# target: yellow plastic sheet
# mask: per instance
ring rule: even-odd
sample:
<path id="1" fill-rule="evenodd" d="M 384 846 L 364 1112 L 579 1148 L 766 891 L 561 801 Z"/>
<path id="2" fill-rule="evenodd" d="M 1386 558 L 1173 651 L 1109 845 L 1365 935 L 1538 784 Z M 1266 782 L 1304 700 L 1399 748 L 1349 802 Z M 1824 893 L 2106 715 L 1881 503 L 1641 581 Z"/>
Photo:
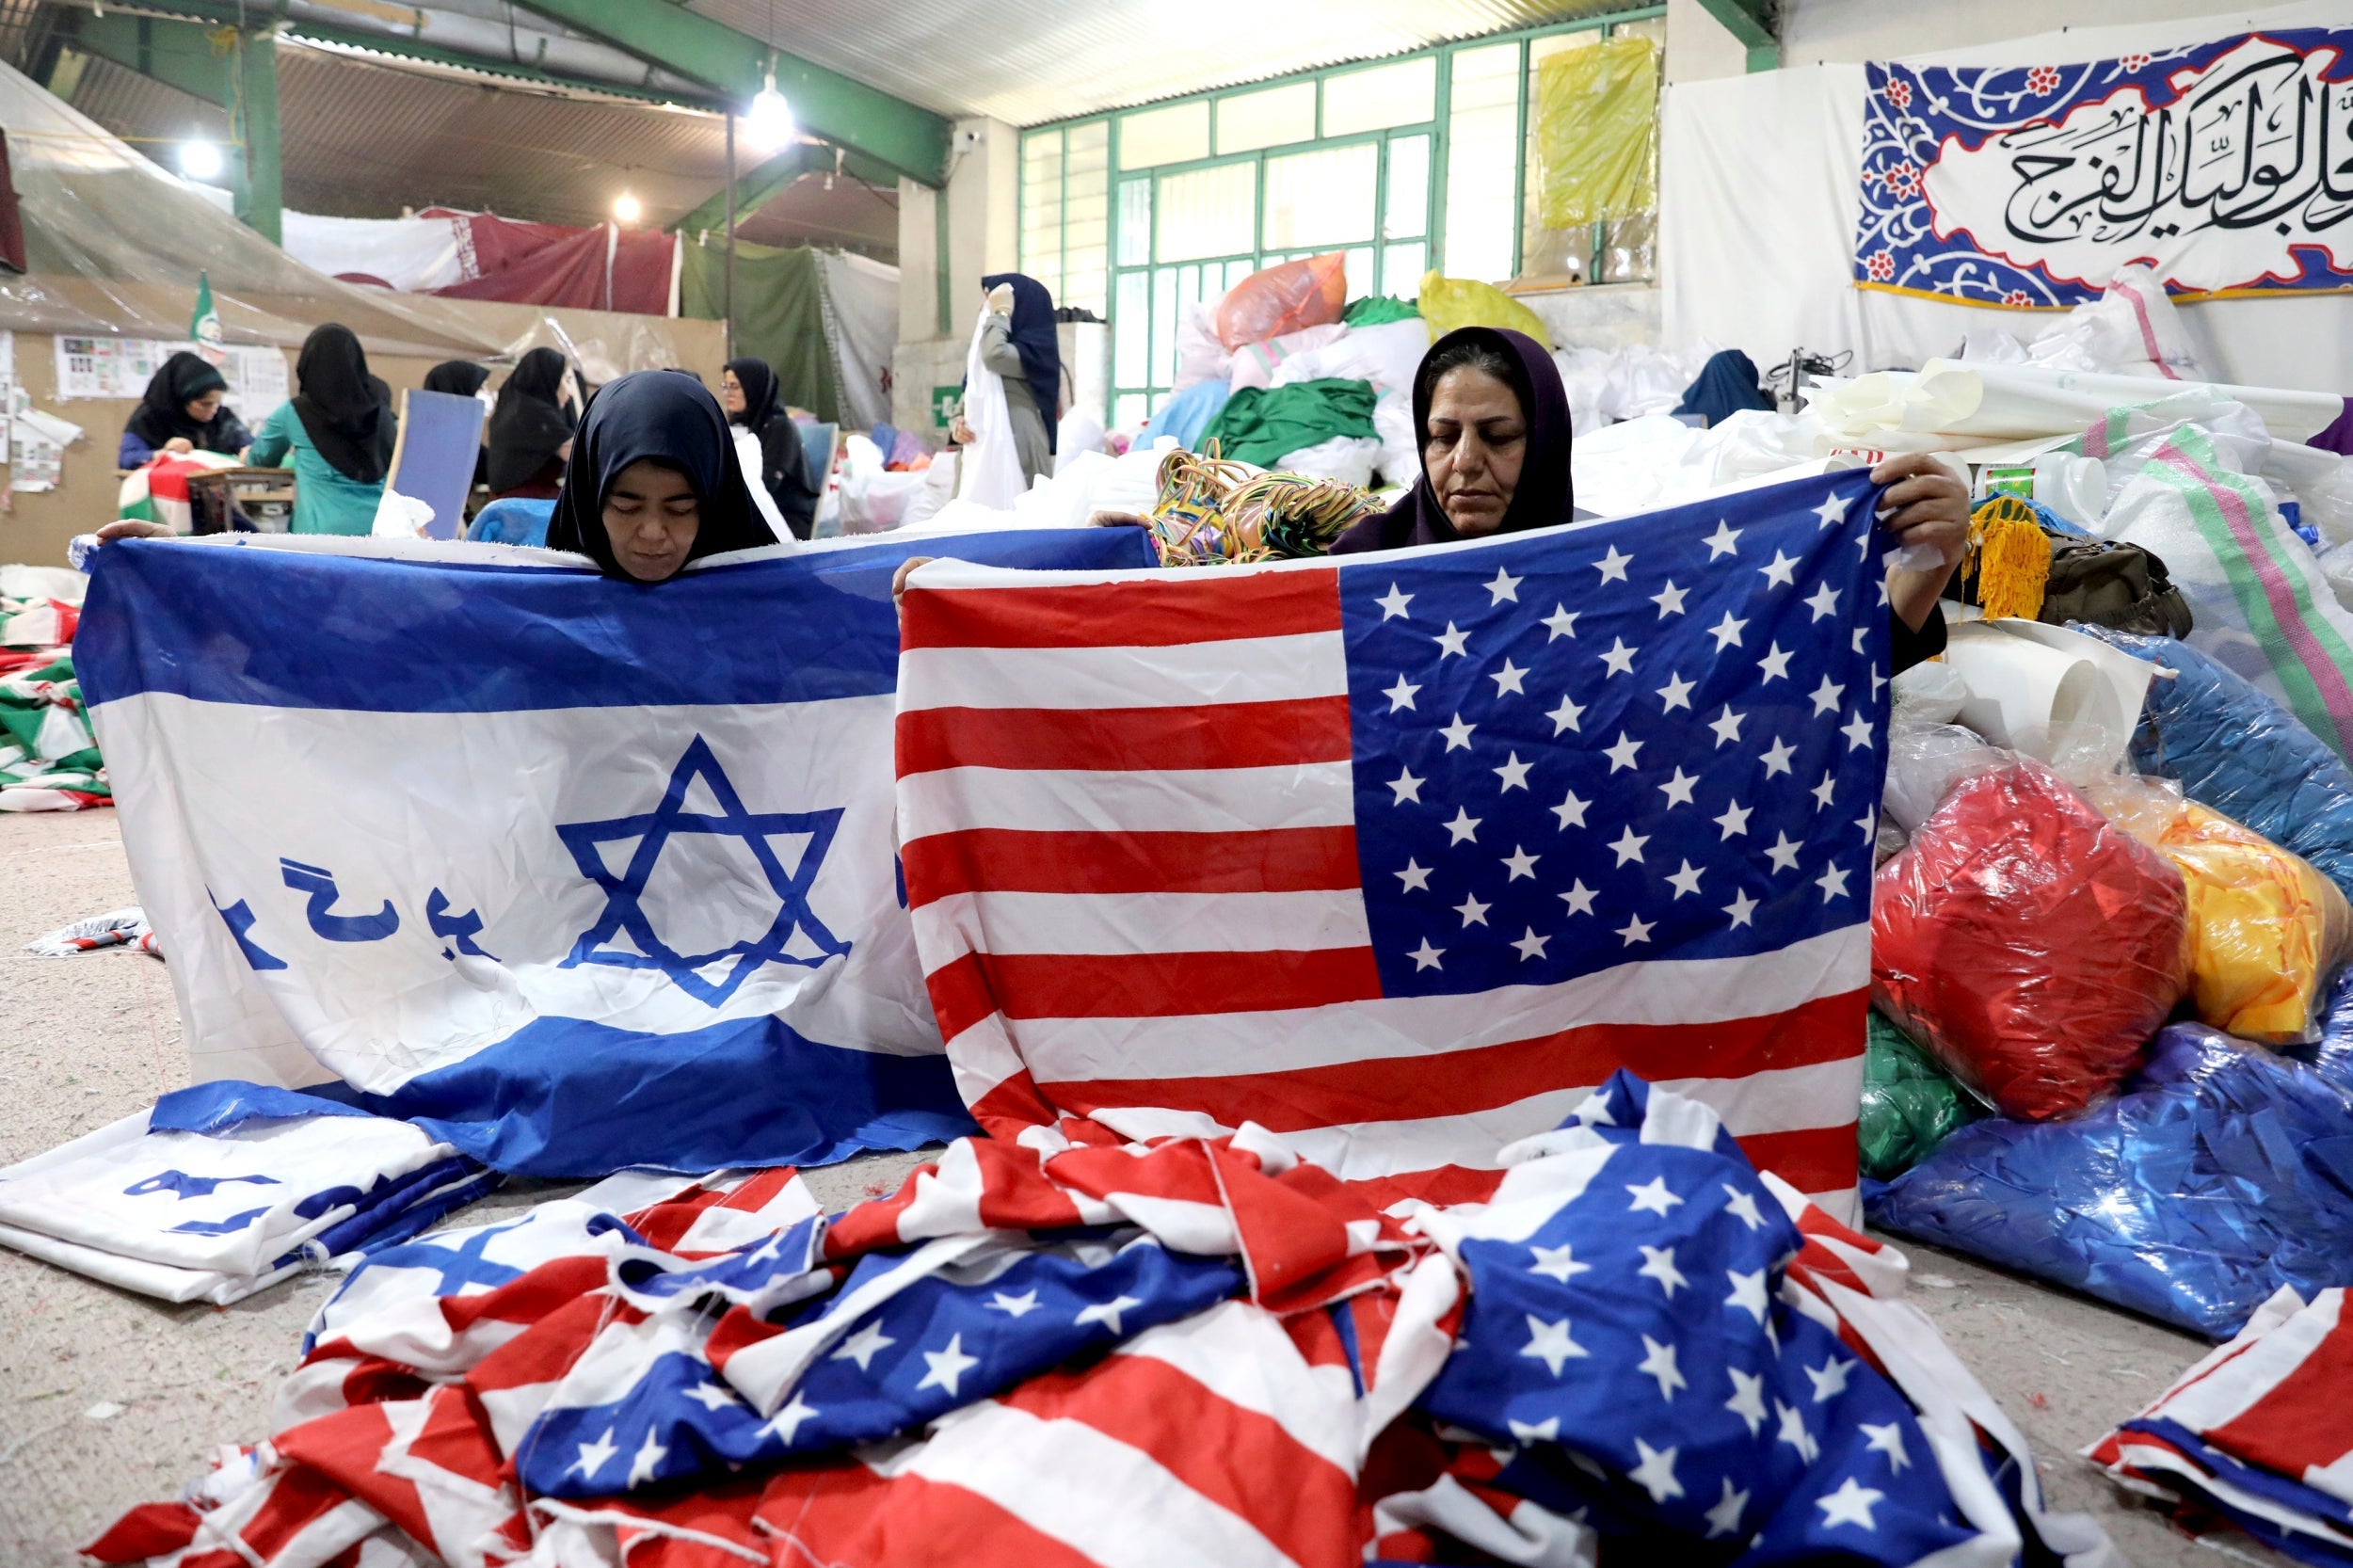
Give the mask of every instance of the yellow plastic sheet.
<path id="1" fill-rule="evenodd" d="M 1543 59 L 1538 70 L 1537 133 L 1544 226 L 1558 229 L 1628 218 L 1656 209 L 1657 203 L 1655 147 L 1659 56 L 1651 39 L 1630 35 L 1560 53 Z"/>
<path id="2" fill-rule="evenodd" d="M 1491 284 L 1475 280 L 1449 279 L 1433 269 L 1422 277 L 1417 305 L 1428 325 L 1433 341 L 1463 327 L 1480 326 L 1521 331 L 1542 344 L 1550 345 L 1549 329 L 1530 309 Z"/>

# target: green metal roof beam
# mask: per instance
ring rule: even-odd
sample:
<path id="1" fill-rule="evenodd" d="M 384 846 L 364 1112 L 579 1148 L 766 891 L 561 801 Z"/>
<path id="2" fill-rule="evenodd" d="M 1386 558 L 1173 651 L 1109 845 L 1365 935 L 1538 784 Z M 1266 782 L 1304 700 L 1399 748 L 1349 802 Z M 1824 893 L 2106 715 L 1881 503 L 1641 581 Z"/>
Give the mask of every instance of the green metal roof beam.
<path id="1" fill-rule="evenodd" d="M 951 126 L 948 119 L 808 61 L 772 49 L 759 40 L 680 6 L 643 0 L 524 0 L 523 8 L 595 37 L 663 68 L 714 87 L 740 106 L 747 104 L 762 87 L 772 59 L 777 89 L 790 101 L 799 127 L 932 187 L 944 184 Z"/>
<path id="2" fill-rule="evenodd" d="M 402 37 L 320 24 L 310 20 L 293 20 L 286 24 L 283 35 L 296 40 L 330 44 L 490 74 L 520 82 L 656 104 L 686 106 L 714 112 L 728 107 L 722 96 L 669 92 L 608 81 L 562 75 L 512 61 L 453 51 Z"/>
<path id="3" fill-rule="evenodd" d="M 1779 69 L 1780 52 L 1776 32 L 1773 0 L 1701 0 L 1702 7 L 1732 34 L 1747 50 L 1746 69 L 1751 72 Z"/>

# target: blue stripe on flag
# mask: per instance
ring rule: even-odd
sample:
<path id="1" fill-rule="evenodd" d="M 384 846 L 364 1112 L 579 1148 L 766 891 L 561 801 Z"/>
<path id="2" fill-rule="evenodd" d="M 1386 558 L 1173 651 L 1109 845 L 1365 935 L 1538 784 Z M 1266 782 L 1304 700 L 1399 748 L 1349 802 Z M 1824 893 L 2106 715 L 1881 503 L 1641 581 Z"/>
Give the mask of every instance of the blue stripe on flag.
<path id="1" fill-rule="evenodd" d="M 259 706 L 400 712 L 488 712 L 585 707 L 776 704 L 887 694 L 894 691 L 899 631 L 888 590 L 893 571 L 911 554 L 939 555 L 1006 567 L 1080 568 L 1150 567 L 1155 558 L 1141 528 L 1007 531 L 874 544 L 697 570 L 659 585 L 632 584 L 588 572 L 161 541 L 121 541 L 99 552 L 74 651 L 83 694 L 93 706 L 150 692 Z M 835 613 L 807 614 L 811 584 L 835 596 Z M 779 614 L 780 594 L 798 600 L 794 614 Z"/>

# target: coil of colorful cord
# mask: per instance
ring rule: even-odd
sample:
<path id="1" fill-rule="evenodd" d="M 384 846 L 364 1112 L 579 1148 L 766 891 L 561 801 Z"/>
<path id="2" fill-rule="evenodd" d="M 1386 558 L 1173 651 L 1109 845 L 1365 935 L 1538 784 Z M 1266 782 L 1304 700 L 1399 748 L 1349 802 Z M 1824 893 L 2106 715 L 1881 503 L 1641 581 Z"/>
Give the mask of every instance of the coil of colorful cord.
<path id="1" fill-rule="evenodd" d="M 1159 471 L 1160 499 L 1147 520 L 1163 566 L 1235 565 L 1278 558 L 1305 558 L 1324 554 L 1344 529 L 1378 506 L 1366 491 L 1338 481 L 1276 472 L 1254 473 L 1245 466 L 1224 458 L 1214 438 L 1204 454 L 1176 449 L 1164 457 Z"/>

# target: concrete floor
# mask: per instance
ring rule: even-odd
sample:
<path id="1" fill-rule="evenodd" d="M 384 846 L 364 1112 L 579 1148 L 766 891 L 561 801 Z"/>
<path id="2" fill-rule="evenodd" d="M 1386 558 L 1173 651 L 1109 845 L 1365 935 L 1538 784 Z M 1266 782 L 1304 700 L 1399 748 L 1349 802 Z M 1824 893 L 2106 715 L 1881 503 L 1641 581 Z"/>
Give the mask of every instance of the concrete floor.
<path id="1" fill-rule="evenodd" d="M 0 1490 L 0 1563 L 9 1568 L 65 1568 L 81 1560 L 73 1551 L 133 1503 L 175 1496 L 216 1447 L 261 1436 L 277 1383 L 293 1366 L 301 1329 L 330 1288 L 326 1278 L 296 1279 L 228 1309 L 159 1304 L 0 1250 L 0 1469 L 15 1479 Z M 112 811 L 0 818 L 0 1164 L 27 1157 L 145 1106 L 185 1080 L 176 1006 L 162 965 L 121 951 L 53 961 L 18 952 L 23 942 L 84 916 L 136 902 Z M 2235 1532 L 2196 1543 L 2124 1497 L 2074 1455 L 2203 1352 L 2198 1338 L 1909 1242 L 1922 1304 L 2033 1441 L 2055 1506 L 2094 1511 L 2131 1560 L 2145 1567 L 2221 1561 L 2285 1562 Z M 809 1174 L 810 1184 L 830 1209 L 890 1189 L 920 1157 L 886 1155 Z M 512 1188 L 456 1218 L 471 1224 L 574 1189 L 545 1184 Z"/>

